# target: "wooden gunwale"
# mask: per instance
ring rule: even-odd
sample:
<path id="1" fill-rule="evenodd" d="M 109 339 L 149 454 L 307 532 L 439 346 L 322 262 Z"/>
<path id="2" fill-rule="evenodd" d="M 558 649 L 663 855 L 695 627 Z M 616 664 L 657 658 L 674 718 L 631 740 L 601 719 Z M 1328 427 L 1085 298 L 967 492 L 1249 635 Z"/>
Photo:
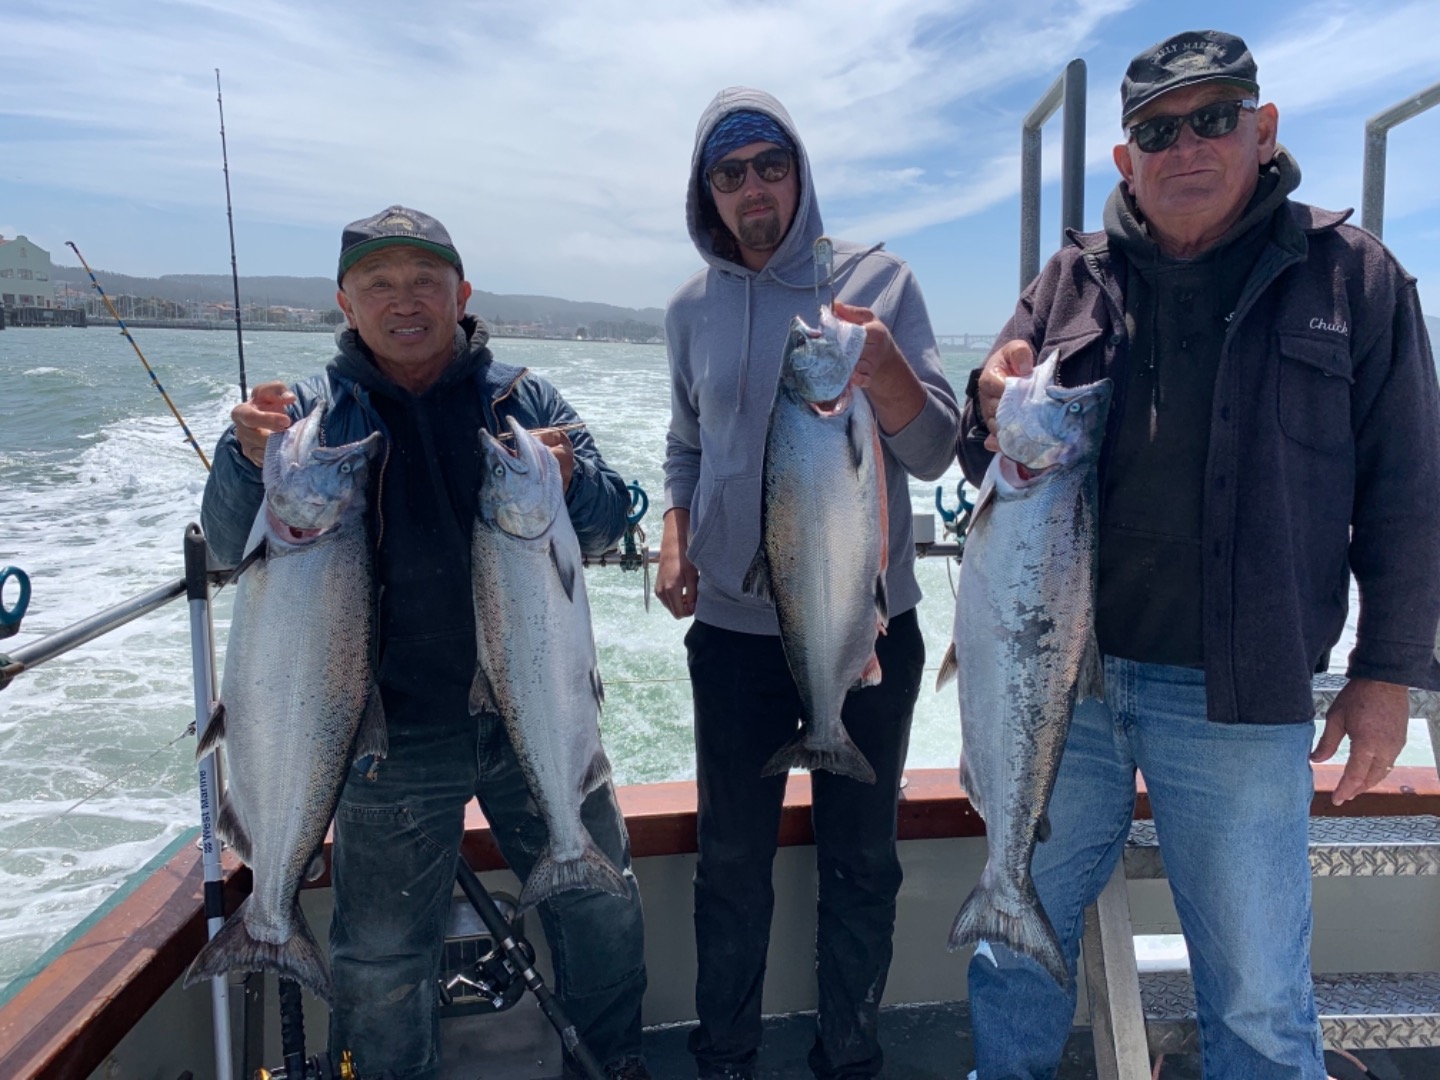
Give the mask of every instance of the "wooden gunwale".
<path id="1" fill-rule="evenodd" d="M 188 844 L 78 939 L 0 1009 L 0 1077 L 13 1078 L 83 1077 L 99 1066 L 129 1030 L 180 977 L 205 940 L 200 851 Z M 622 787 L 616 792 L 628 826 L 634 858 L 687 854 L 696 851 L 696 788 L 692 781 Z M 910 769 L 899 805 L 898 832 L 902 840 L 983 836 L 983 824 L 960 787 L 954 769 Z M 1316 766 L 1313 814 L 1324 816 L 1396 816 L 1440 813 L 1440 777 L 1430 767 L 1397 767 L 1377 788 L 1342 807 L 1331 806 L 1330 795 L 1342 775 L 1340 765 Z M 790 777 L 779 831 L 782 847 L 812 844 L 809 776 Z M 478 871 L 500 869 L 506 865 L 474 801 L 467 812 L 464 854 Z M 226 909 L 233 912 L 250 888 L 250 872 L 227 853 L 224 860 Z M 1135 816 L 1151 816 L 1142 783 Z M 328 874 L 314 885 L 328 884 Z"/>

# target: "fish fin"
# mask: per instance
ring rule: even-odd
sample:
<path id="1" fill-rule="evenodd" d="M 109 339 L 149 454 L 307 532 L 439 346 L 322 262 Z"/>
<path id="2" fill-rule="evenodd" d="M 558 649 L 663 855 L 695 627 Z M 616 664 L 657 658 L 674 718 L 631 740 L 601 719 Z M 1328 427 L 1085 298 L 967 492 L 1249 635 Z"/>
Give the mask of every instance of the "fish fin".
<path id="1" fill-rule="evenodd" d="M 308 865 L 304 877 L 305 881 L 312 883 L 318 881 L 325 873 L 327 867 L 323 852 L 317 852 Z"/>
<path id="2" fill-rule="evenodd" d="M 1103 662 L 1095 633 L 1092 627 L 1081 660 L 1077 685 L 1077 700 L 1104 700 L 1104 677 Z"/>
<path id="3" fill-rule="evenodd" d="M 888 608 L 888 586 L 883 568 L 876 578 L 875 589 L 875 605 L 877 620 L 877 632 L 884 635 L 888 632 L 889 615 Z"/>
<path id="4" fill-rule="evenodd" d="M 1037 841 L 1044 842 L 1050 838 L 1052 831 L 1050 820 L 1048 814 L 1042 814 L 1038 821 L 1036 828 Z"/>
<path id="5" fill-rule="evenodd" d="M 863 438 L 860 428 L 856 421 L 856 410 L 852 408 L 847 416 L 846 429 L 847 440 L 851 451 L 851 463 L 857 473 L 861 471 L 868 453 L 872 447 L 867 445 Z"/>
<path id="6" fill-rule="evenodd" d="M 548 845 L 528 875 L 519 900 L 519 911 L 523 912 L 562 892 L 578 889 L 593 889 L 627 899 L 631 896 L 629 884 L 623 875 L 587 834 L 584 852 L 579 858 L 560 861 L 554 859 Z"/>
<path id="7" fill-rule="evenodd" d="M 768 561 L 762 546 L 757 552 L 742 581 L 742 591 L 760 600 L 774 602 L 768 570 Z"/>
<path id="8" fill-rule="evenodd" d="M 484 712 L 499 714 L 498 702 L 492 685 L 482 665 L 477 664 L 469 697 L 469 711 L 472 716 Z"/>
<path id="9" fill-rule="evenodd" d="M 598 707 L 603 707 L 605 696 L 603 682 L 597 667 L 590 670 L 590 681 L 593 693 Z"/>
<path id="10" fill-rule="evenodd" d="M 603 749 L 599 749 L 596 753 L 589 766 L 581 786 L 582 793 L 587 796 L 611 780 L 612 772 L 611 765 Z"/>
<path id="11" fill-rule="evenodd" d="M 215 827 L 216 832 L 238 858 L 248 866 L 253 865 L 253 845 L 247 830 L 228 794 L 222 797 L 219 815 Z"/>
<path id="12" fill-rule="evenodd" d="M 222 583 L 222 587 L 238 580 L 240 576 L 258 562 L 263 562 L 268 556 L 268 538 L 262 534 L 258 541 L 232 570 Z"/>
<path id="13" fill-rule="evenodd" d="M 960 763 L 960 777 L 961 785 L 976 813 L 984 820 L 986 816 L 982 804 L 979 788 L 974 779 L 968 766 L 968 759 L 962 747 Z"/>
<path id="14" fill-rule="evenodd" d="M 999 469 L 999 454 L 996 454 L 986 471 L 975 499 L 966 533 L 967 537 L 975 528 L 977 523 L 982 516 L 995 502 L 997 491 L 995 477 Z"/>
<path id="15" fill-rule="evenodd" d="M 357 761 L 368 756 L 378 759 L 382 759 L 388 756 L 388 734 L 381 694 L 377 685 L 372 685 L 358 728 L 353 760 Z"/>
<path id="16" fill-rule="evenodd" d="M 267 492 L 276 489 L 283 480 L 285 472 L 282 448 L 285 440 L 282 433 L 276 432 L 267 438 L 262 467 L 262 483 Z"/>
<path id="17" fill-rule="evenodd" d="M 935 686 L 936 692 L 942 689 L 955 678 L 958 672 L 958 665 L 956 644 L 952 641 L 948 647 L 941 663 L 937 677 Z"/>
<path id="18" fill-rule="evenodd" d="M 577 569 L 573 562 L 561 555 L 553 541 L 549 546 L 549 553 L 563 589 L 568 599 L 574 602 L 575 580 Z"/>
<path id="19" fill-rule="evenodd" d="M 196 756 L 197 761 L 212 753 L 223 743 L 225 736 L 226 711 L 223 702 L 217 704 L 209 719 L 204 733 L 197 745 Z"/>
<path id="20" fill-rule="evenodd" d="M 773 755 L 761 770 L 763 776 L 787 773 L 792 768 L 823 770 L 873 785 L 876 780 L 873 768 L 842 726 L 839 744 L 832 748 L 819 749 L 807 746 L 803 732 Z"/>
<path id="21" fill-rule="evenodd" d="M 208 979 L 236 971 L 272 972 L 293 980 L 328 1004 L 332 1001 L 332 985 L 328 965 L 296 901 L 291 916 L 296 931 L 285 943 L 276 944 L 255 940 L 245 923 L 245 913 L 254 895 L 246 899 L 215 936 L 201 950 L 186 972 L 183 985 L 187 988 Z"/>
<path id="22" fill-rule="evenodd" d="M 1030 957 L 1042 966 L 1061 987 L 1067 987 L 1071 976 L 1057 936 L 1031 885 L 1025 897 L 1009 899 L 1002 905 L 996 892 L 987 880 L 988 870 L 962 905 L 955 919 L 949 938 L 950 950 L 981 941 L 1004 944 L 1013 951 Z"/>
<path id="23" fill-rule="evenodd" d="M 881 442 L 878 422 L 873 425 L 873 442 L 879 523 L 878 527 L 881 540 L 880 563 L 880 575 L 884 577 L 889 565 L 889 499 L 884 461 L 883 447 Z"/>
<path id="24" fill-rule="evenodd" d="M 858 680 L 851 689 L 860 689 L 881 684 L 882 672 L 878 656 L 872 653 Z"/>

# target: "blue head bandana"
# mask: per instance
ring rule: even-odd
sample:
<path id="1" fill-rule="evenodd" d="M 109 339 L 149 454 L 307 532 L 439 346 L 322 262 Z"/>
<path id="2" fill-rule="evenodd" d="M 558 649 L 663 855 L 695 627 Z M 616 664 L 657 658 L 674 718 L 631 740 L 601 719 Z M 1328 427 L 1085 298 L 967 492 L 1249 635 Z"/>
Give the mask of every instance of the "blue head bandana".
<path id="1" fill-rule="evenodd" d="M 708 172 L 714 164 L 737 149 L 755 142 L 770 142 L 795 154 L 794 141 L 775 120 L 766 114 L 750 110 L 741 110 L 729 114 L 714 127 L 706 142 L 702 156 L 701 173 L 708 189 Z"/>

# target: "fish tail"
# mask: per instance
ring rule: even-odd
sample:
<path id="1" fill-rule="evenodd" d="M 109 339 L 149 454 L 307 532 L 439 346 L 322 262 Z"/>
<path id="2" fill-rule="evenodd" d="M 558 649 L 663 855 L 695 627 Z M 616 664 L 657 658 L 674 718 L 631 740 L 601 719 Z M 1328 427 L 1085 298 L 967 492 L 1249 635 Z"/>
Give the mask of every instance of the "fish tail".
<path id="1" fill-rule="evenodd" d="M 527 878 L 519 900 L 520 910 L 524 911 L 562 892 L 579 889 L 593 889 L 623 898 L 629 898 L 631 894 L 630 886 L 624 876 L 595 844 L 587 835 L 584 853 L 578 859 L 556 860 L 548 846 L 538 859 Z"/>
<path id="2" fill-rule="evenodd" d="M 806 745 L 804 733 L 784 746 L 771 757 L 762 770 L 762 775 L 767 776 L 785 773 L 796 767 L 813 771 L 819 769 L 867 783 L 873 784 L 877 780 L 873 768 L 842 726 L 839 743 L 831 747 L 815 747 Z"/>
<path id="3" fill-rule="evenodd" d="M 296 901 L 292 916 L 295 932 L 287 941 L 277 944 L 259 941 L 251 935 L 245 923 L 245 913 L 253 897 L 247 897 L 240 907 L 225 923 L 215 937 L 205 945 L 187 970 L 184 980 L 186 989 L 204 980 L 236 971 L 271 972 L 291 979 L 328 1004 L 332 1001 L 332 985 L 328 965 Z"/>
<path id="4" fill-rule="evenodd" d="M 1057 935 L 1033 891 L 1017 905 L 1011 903 L 1003 907 L 997 903 L 998 893 L 982 878 L 963 903 L 954 921 L 949 938 L 950 950 L 984 940 L 1004 944 L 1014 952 L 1030 957 L 1038 963 L 1063 987 L 1068 985 L 1070 975 Z"/>

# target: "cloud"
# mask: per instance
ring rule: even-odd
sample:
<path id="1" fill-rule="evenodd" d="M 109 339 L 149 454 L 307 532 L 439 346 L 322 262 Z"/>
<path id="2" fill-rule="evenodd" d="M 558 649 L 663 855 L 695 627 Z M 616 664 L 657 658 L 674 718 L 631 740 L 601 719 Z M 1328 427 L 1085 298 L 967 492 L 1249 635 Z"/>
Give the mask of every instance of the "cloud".
<path id="1" fill-rule="evenodd" d="M 1123 13 L 1128 41 L 1146 18 L 1173 20 L 1169 7 L 1132 0 L 789 0 L 635 1 L 618 7 L 581 0 L 406 0 L 399 18 L 390 0 L 250 0 L 72 0 L 68 4 L 7 0 L 6 38 L 24 44 L 0 64 L 0 139 L 7 147 L 5 177 L 59 202 L 93 197 L 224 217 L 213 70 L 222 69 L 237 237 L 250 273 L 327 273 L 328 265 L 295 265 L 294 250 L 278 242 L 259 249 L 248 238 L 332 229 L 397 200 L 442 218 L 463 248 L 476 285 L 498 292 L 540 292 L 639 305 L 661 300 L 699 261 L 683 230 L 684 191 L 696 120 L 716 89 L 735 83 L 763 86 L 787 104 L 811 152 L 828 226 L 862 238 L 889 239 L 980 214 L 1015 196 L 1019 120 L 1069 59 L 1081 54 L 1090 66 L 1086 160 L 1092 182 L 1108 184 L 1116 128 L 1113 92 L 1131 50 L 1105 40 Z M 1431 3 L 1299 5 L 1252 39 L 1269 95 L 1281 100 L 1288 130 L 1351 124 L 1354 100 L 1382 98 L 1433 67 Z M 1435 186 L 1396 181 L 1394 211 L 1424 204 Z M 1059 124 L 1046 127 L 1045 176 L 1058 178 Z M 173 243 L 210 244 L 209 234 Z M 208 250 L 192 266 L 218 262 Z"/>

